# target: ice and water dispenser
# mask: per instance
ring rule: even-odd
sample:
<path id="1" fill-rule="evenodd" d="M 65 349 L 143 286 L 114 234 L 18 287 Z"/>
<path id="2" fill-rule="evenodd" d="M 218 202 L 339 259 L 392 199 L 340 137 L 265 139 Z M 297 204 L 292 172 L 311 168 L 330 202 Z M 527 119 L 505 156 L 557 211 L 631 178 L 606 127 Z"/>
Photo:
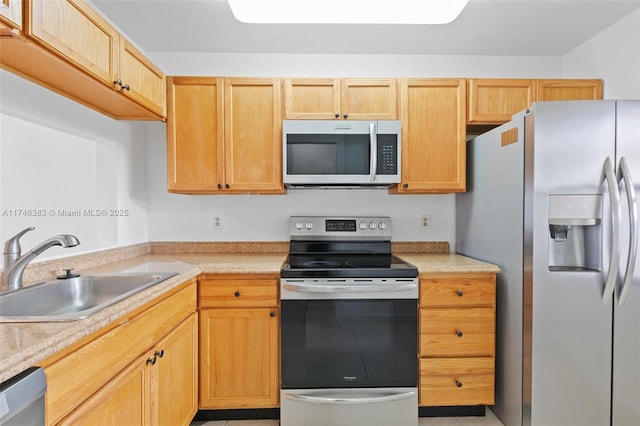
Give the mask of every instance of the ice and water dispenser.
<path id="1" fill-rule="evenodd" d="M 549 198 L 548 222 L 549 226 L 549 271 L 597 271 L 601 270 L 602 230 L 602 195 L 578 194 L 551 194 Z"/>

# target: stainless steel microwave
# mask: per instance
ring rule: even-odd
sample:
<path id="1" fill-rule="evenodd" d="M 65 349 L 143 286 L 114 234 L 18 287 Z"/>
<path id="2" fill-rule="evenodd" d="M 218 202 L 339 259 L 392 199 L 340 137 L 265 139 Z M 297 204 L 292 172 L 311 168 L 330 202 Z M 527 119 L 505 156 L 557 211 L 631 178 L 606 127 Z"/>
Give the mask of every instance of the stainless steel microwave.
<path id="1" fill-rule="evenodd" d="M 341 187 L 358 186 L 389 186 L 400 182 L 401 162 L 401 122 L 396 120 L 349 121 L 333 120 L 283 120 L 283 181 L 288 187 L 307 186 Z"/>

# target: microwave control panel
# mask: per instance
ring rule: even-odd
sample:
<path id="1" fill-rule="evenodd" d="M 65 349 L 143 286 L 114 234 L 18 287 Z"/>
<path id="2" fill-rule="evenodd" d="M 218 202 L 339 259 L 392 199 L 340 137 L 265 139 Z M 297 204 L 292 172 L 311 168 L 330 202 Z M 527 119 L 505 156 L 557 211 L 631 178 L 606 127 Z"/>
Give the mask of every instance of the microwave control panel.
<path id="1" fill-rule="evenodd" d="M 398 150 L 397 135 L 391 135 L 379 134 L 377 137 L 377 160 L 378 158 L 376 174 L 381 175 L 394 175 L 398 173 Z"/>

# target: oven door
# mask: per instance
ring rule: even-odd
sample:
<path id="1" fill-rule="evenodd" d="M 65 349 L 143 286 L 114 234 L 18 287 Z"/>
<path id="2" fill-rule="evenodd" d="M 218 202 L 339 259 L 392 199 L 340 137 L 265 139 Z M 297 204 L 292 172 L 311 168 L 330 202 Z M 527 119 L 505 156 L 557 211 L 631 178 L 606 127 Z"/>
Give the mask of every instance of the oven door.
<path id="1" fill-rule="evenodd" d="M 417 359 L 417 299 L 368 299 L 328 300 L 282 300 L 281 305 L 281 375 L 282 389 L 413 387 L 417 385 L 418 372 Z"/>

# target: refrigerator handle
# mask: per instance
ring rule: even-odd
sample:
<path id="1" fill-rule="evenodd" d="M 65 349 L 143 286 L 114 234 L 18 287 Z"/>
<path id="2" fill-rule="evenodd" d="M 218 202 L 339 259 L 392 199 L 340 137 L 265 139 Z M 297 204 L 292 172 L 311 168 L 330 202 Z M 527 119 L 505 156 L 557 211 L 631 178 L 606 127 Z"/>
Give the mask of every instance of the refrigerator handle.
<path id="1" fill-rule="evenodd" d="M 612 298 L 619 270 L 620 257 L 621 253 L 621 208 L 620 197 L 616 175 L 614 171 L 614 167 L 610 157 L 607 157 L 604 164 L 604 179 L 607 183 L 611 202 L 612 218 L 612 245 L 610 262 L 605 285 L 602 297 L 602 301 L 606 307 L 608 306 Z"/>
<path id="2" fill-rule="evenodd" d="M 620 160 L 618 171 L 618 180 L 623 179 L 625 186 L 627 199 L 629 210 L 629 230 L 630 234 L 629 241 L 629 251 L 625 273 L 621 290 L 618 299 L 619 306 L 622 306 L 630 290 L 634 272 L 635 265 L 637 260 L 638 246 L 638 212 L 635 194 L 635 189 L 628 166 L 626 159 L 623 156 Z"/>

